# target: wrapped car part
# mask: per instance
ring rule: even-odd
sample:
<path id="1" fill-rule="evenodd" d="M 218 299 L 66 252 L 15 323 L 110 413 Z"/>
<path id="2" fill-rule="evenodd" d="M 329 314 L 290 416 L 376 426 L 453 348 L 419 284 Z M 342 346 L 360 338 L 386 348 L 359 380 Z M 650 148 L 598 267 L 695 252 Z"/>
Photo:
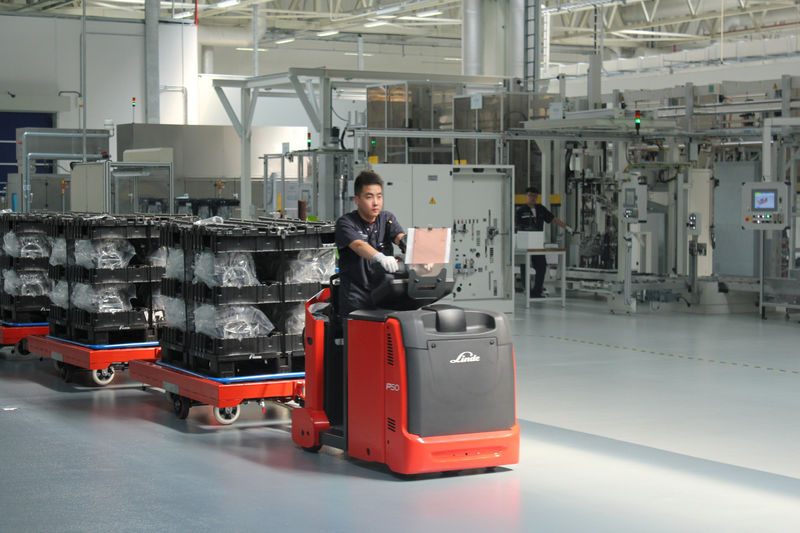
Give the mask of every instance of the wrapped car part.
<path id="1" fill-rule="evenodd" d="M 301 334 L 305 326 L 305 304 L 299 304 L 287 310 L 286 323 L 286 329 L 285 333 L 290 334 Z"/>
<path id="2" fill-rule="evenodd" d="M 167 248 L 167 254 L 164 277 L 184 281 L 185 279 L 184 253 L 182 249 L 178 248 Z"/>
<path id="3" fill-rule="evenodd" d="M 86 268 L 113 269 L 118 269 L 127 267 L 132 259 L 136 254 L 134 246 L 128 241 L 124 239 L 101 239 L 93 241 L 85 240 L 79 240 L 75 241 L 75 263 Z"/>
<path id="4" fill-rule="evenodd" d="M 242 252 L 224 253 L 216 255 L 206 252 L 195 255 L 194 282 L 201 282 L 210 287 L 222 286 L 227 287 L 241 287 L 259 285 L 255 272 L 255 265 L 251 254 Z"/>
<path id="5" fill-rule="evenodd" d="M 66 309 L 69 307 L 69 289 L 67 281 L 56 281 L 53 285 L 48 295 L 52 303 L 57 306 Z"/>
<path id="6" fill-rule="evenodd" d="M 23 271 L 19 272 L 10 269 L 3 271 L 4 285 L 4 293 L 14 296 L 44 296 L 48 294 L 49 290 L 49 281 L 47 272 L 41 271 Z"/>
<path id="7" fill-rule="evenodd" d="M 334 249 L 323 249 L 321 250 L 306 250 L 299 253 L 297 258 L 289 262 L 287 274 L 287 283 L 309 283 L 313 282 L 322 283 L 327 283 L 331 277 L 335 272 L 336 261 Z"/>
<path id="8" fill-rule="evenodd" d="M 182 331 L 186 331 L 187 322 L 186 317 L 186 305 L 184 301 L 178 298 L 166 297 L 162 297 L 164 305 L 164 311 L 165 323 L 170 326 L 180 329 Z"/>
<path id="9" fill-rule="evenodd" d="M 106 313 L 112 313 L 132 310 L 131 299 L 128 287 L 113 285 L 90 285 L 77 283 L 73 285 L 71 299 L 72 304 L 76 307 L 89 312 Z"/>
<path id="10" fill-rule="evenodd" d="M 156 249 L 148 258 L 148 262 L 151 266 L 158 267 L 166 268 L 167 260 L 167 256 L 168 252 L 166 247 L 163 246 Z"/>
<path id="11" fill-rule="evenodd" d="M 49 264 L 54 265 L 67 265 L 67 246 L 66 239 L 61 238 L 54 239 L 52 248 L 50 256 Z"/>
<path id="12" fill-rule="evenodd" d="M 252 306 L 233 306 L 220 308 L 209 305 L 202 305 L 195 310 L 194 317 L 194 324 L 197 331 L 213 338 L 226 339 L 237 339 L 267 336 L 274 330 L 274 326 L 264 313 Z"/>
<path id="13" fill-rule="evenodd" d="M 7 232 L 3 238 L 3 250 L 10 256 L 20 258 L 45 258 L 50 256 L 51 247 L 49 238 L 43 233 L 27 233 L 17 234 L 13 232 Z"/>

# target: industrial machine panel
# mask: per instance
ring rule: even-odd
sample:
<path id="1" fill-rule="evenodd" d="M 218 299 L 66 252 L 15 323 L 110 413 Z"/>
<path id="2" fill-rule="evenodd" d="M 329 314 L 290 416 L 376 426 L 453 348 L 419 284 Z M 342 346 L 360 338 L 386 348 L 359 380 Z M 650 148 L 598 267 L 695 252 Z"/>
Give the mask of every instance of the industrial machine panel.
<path id="1" fill-rule="evenodd" d="M 755 182 L 742 184 L 741 209 L 741 221 L 742 228 L 752 230 L 781 230 L 788 225 L 788 185 L 781 182 Z"/>
<path id="2" fill-rule="evenodd" d="M 414 165 L 413 170 L 412 185 L 413 191 L 413 219 L 415 227 L 449 227 L 453 221 L 452 215 L 453 211 L 452 199 L 453 187 L 451 168 L 445 165 Z"/>

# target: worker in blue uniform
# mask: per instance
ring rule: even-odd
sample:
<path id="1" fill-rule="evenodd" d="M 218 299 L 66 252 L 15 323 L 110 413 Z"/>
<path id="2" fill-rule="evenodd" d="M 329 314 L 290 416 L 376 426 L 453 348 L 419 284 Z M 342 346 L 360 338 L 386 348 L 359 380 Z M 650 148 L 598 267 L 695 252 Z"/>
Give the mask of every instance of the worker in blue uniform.
<path id="1" fill-rule="evenodd" d="M 371 291 L 376 288 L 391 274 L 398 270 L 397 260 L 393 257 L 393 245 L 397 245 L 405 252 L 405 231 L 392 213 L 383 210 L 383 182 L 379 175 L 371 171 L 362 171 L 356 178 L 354 188 L 354 201 L 357 209 L 340 217 L 336 222 L 335 240 L 339 253 L 339 271 L 341 282 L 339 293 L 338 315 L 344 320 L 353 311 L 359 309 L 371 309 L 375 307 L 371 299 Z"/>
<path id="2" fill-rule="evenodd" d="M 540 203 L 540 190 L 535 187 L 527 187 L 526 192 L 526 204 L 517 209 L 515 217 L 515 228 L 519 231 L 543 231 L 545 223 L 553 223 L 565 229 L 569 234 L 573 234 L 574 230 L 561 220 L 556 217 L 545 206 Z M 531 288 L 530 297 L 535 298 L 543 298 L 543 285 L 547 267 L 545 255 L 535 255 L 530 258 L 535 272 L 534 286 Z M 527 265 L 521 264 L 521 275 L 524 284 Z"/>

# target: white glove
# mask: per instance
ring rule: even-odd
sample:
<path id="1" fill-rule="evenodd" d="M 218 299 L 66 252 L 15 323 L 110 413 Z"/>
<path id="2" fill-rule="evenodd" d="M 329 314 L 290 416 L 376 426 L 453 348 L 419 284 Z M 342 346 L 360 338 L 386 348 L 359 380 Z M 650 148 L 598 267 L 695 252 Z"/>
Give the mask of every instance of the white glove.
<path id="1" fill-rule="evenodd" d="M 573 228 L 572 227 L 567 225 L 566 227 L 565 225 L 565 230 L 571 235 L 573 235 L 575 233 Z"/>
<path id="2" fill-rule="evenodd" d="M 398 265 L 397 260 L 393 257 L 387 256 L 379 252 L 372 257 L 372 261 L 379 263 L 384 270 L 388 273 L 395 273 L 398 269 Z"/>

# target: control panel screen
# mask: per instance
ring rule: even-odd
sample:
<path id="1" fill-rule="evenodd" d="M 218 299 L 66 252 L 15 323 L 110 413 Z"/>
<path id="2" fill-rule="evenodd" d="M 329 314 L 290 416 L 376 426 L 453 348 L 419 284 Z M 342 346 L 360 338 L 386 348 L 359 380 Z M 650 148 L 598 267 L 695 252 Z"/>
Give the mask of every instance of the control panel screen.
<path id="1" fill-rule="evenodd" d="M 626 208 L 633 208 L 637 207 L 636 202 L 637 204 L 636 190 L 632 188 L 624 188 L 623 207 Z"/>
<path id="2" fill-rule="evenodd" d="M 753 190 L 753 211 L 766 210 L 775 210 L 777 207 L 777 190 Z"/>

